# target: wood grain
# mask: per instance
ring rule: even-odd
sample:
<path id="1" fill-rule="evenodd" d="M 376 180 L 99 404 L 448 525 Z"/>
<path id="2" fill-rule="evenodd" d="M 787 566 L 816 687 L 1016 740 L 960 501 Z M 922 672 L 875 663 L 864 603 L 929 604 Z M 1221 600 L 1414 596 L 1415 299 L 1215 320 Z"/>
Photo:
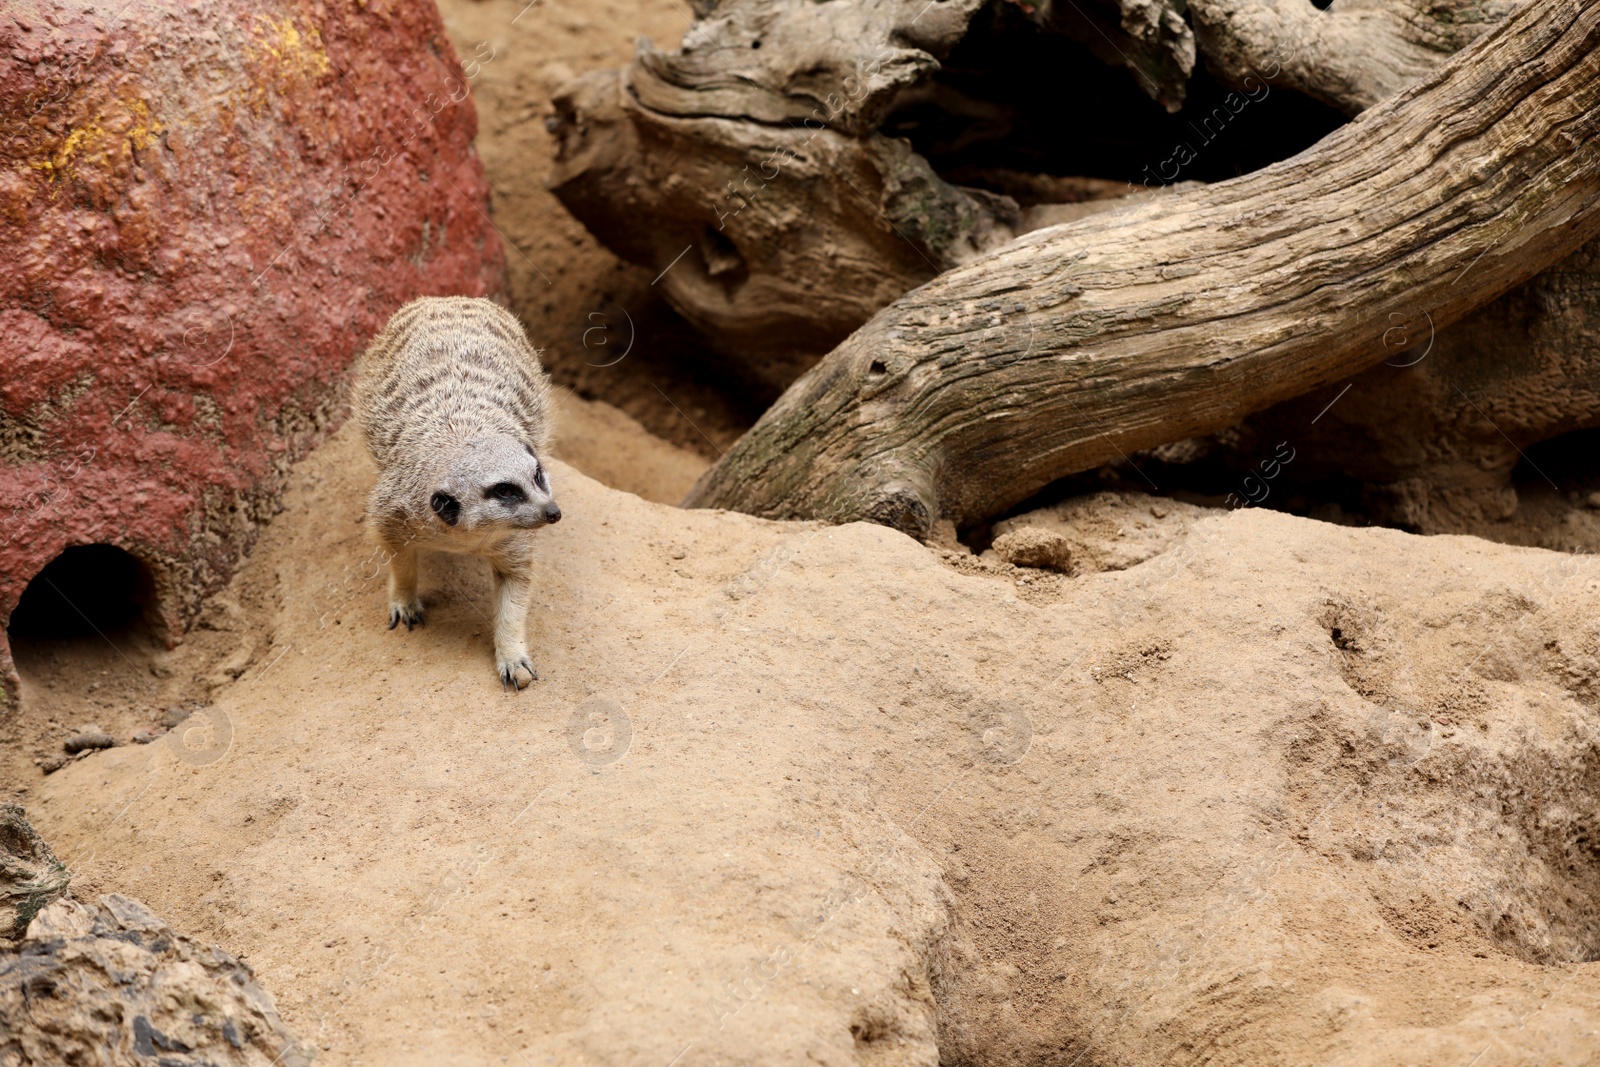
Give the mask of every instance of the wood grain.
<path id="1" fill-rule="evenodd" d="M 1167 195 L 1035 233 L 937 278 L 886 307 L 799 380 L 692 492 L 685 504 L 775 516 L 877 521 L 923 537 L 941 517 L 966 526 L 998 514 L 1060 477 L 1156 444 L 1221 429 L 1253 411 L 1363 369 L 1393 353 L 1382 342 L 1393 316 L 1428 313 L 1440 329 L 1573 252 L 1600 229 L 1600 4 L 1533 0 L 1436 71 L 1294 158 L 1232 181 Z"/>

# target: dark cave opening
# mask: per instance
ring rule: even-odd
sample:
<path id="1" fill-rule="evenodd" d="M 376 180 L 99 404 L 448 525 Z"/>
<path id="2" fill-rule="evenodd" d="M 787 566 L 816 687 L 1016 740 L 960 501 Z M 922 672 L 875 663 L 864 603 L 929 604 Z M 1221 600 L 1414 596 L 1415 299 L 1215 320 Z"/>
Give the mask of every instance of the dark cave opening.
<path id="1" fill-rule="evenodd" d="M 1306 149 L 1348 120 L 1342 113 L 1296 92 L 1257 82 L 1241 87 L 1225 86 L 1200 64 L 1189 79 L 1184 107 L 1174 115 L 1150 98 L 1128 68 L 1108 68 L 1084 44 L 1042 28 L 1010 5 L 993 5 L 976 15 L 967 34 L 927 85 L 910 92 L 883 125 L 884 134 L 906 137 L 946 180 L 1008 193 L 1005 172 L 1097 178 L 1152 187 L 1188 180 L 1214 182 L 1256 170 Z"/>
<path id="2" fill-rule="evenodd" d="M 6 630 L 14 649 L 21 655 L 28 646 L 90 638 L 116 640 L 123 637 L 148 634 L 155 629 L 156 599 L 154 578 L 145 564 L 123 549 L 102 543 L 69 547 L 49 563 L 30 582 L 12 613 Z"/>
<path id="3" fill-rule="evenodd" d="M 1530 492 L 1551 491 L 1569 495 L 1586 493 L 1600 486 L 1600 428 L 1576 430 L 1553 437 L 1527 447 L 1511 475 L 1520 495 Z"/>

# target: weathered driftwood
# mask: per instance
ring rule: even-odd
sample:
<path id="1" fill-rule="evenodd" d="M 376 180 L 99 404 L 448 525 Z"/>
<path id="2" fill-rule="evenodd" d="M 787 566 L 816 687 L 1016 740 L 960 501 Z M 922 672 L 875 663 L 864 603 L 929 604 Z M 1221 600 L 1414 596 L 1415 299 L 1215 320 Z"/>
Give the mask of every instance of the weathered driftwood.
<path id="1" fill-rule="evenodd" d="M 1403 89 L 1484 33 L 1518 5 L 1512 0 L 1341 0 L 1321 11 L 1308 0 L 1189 0 L 1188 9 L 1202 53 L 1214 74 L 1237 85 L 1255 79 L 1297 90 L 1354 115 Z"/>
<path id="2" fill-rule="evenodd" d="M 1182 15 L 1182 5 L 1170 0 L 1103 0 L 1099 3 L 1080 0 L 1043 0 L 1036 4 L 1020 5 L 1038 25 L 1084 44 L 1104 65 L 1126 67 L 1143 90 L 1152 98 L 1174 112 L 1181 108 L 1196 59 L 1196 44 L 1193 31 Z"/>
<path id="3" fill-rule="evenodd" d="M 860 139 L 822 127 L 759 127 L 717 118 L 672 118 L 642 109 L 626 83 L 629 73 L 586 79 L 559 98 L 563 134 L 582 138 L 582 147 L 562 149 L 554 189 L 567 208 L 615 253 L 657 271 L 656 284 L 676 310 L 717 344 L 776 385 L 785 385 L 879 308 L 939 272 L 1011 240 L 1015 231 L 989 204 L 947 185 L 904 143 L 876 136 Z"/>
<path id="4" fill-rule="evenodd" d="M 1574 251 L 1600 229 L 1600 6 L 1534 0 L 1447 64 L 1295 158 L 1244 177 L 1030 234 L 994 254 L 946 273 L 881 312 L 793 386 L 690 494 L 689 505 L 729 507 L 766 515 L 872 519 L 923 537 L 940 517 L 965 525 L 997 514 L 1057 478 L 1139 449 L 1232 425 L 1247 414 L 1380 362 L 1392 316 L 1428 315 L 1440 329 Z"/>
<path id="5" fill-rule="evenodd" d="M 660 273 L 656 284 L 679 313 L 729 351 L 750 354 L 751 368 L 783 384 L 899 293 L 1012 238 L 1013 232 L 991 204 L 943 183 L 907 145 L 872 133 L 894 95 L 921 79 L 956 42 L 980 0 L 953 0 L 915 18 L 925 3 L 895 0 L 823 5 L 760 0 L 719 7 L 692 28 L 679 52 L 666 53 L 641 40 L 635 63 L 621 71 L 591 73 L 563 89 L 555 100 L 558 155 L 550 186 L 568 209 L 614 252 Z"/>
<path id="6" fill-rule="evenodd" d="M 876 132 L 890 111 L 926 89 L 932 73 L 961 39 L 984 0 L 857 0 L 819 5 L 810 0 L 739 0 L 700 8 L 702 15 L 677 52 L 664 52 L 643 41 L 631 67 L 582 77 L 559 92 L 550 126 L 559 143 L 551 188 L 572 213 L 616 253 L 660 273 L 658 283 L 675 308 L 711 338 L 775 382 L 786 384 L 890 300 L 941 272 L 1007 243 L 1026 226 L 1011 199 L 946 183 L 906 142 Z M 1175 107 L 1195 61 L 1191 30 L 1166 0 L 1096 3 L 1037 8 L 1033 17 L 1128 63 L 1149 95 Z"/>
<path id="7" fill-rule="evenodd" d="M 1424 313 L 1392 319 L 1380 343 L 1392 354 L 1380 365 L 1247 418 L 1234 434 L 1232 451 L 1250 472 L 1284 440 L 1295 450 L 1296 460 L 1271 484 L 1256 474 L 1241 477 L 1235 488 L 1239 497 L 1272 506 L 1299 487 L 1340 475 L 1363 484 L 1362 508 L 1370 519 L 1426 533 L 1479 532 L 1485 523 L 1511 519 L 1519 504 L 1512 473 L 1531 446 L 1560 433 L 1600 426 L 1600 238 L 1443 331 L 1436 331 Z M 1554 488 L 1560 474 L 1534 464 L 1525 473 L 1535 487 Z"/>
<path id="8" fill-rule="evenodd" d="M 1187 21 L 1174 0 L 1048 0 L 1025 6 L 994 0 L 833 0 L 727 0 L 697 5 L 698 20 L 675 53 L 643 43 L 629 68 L 587 75 L 563 89 L 550 125 L 560 144 L 551 187 L 569 209 L 618 255 L 649 267 L 672 306 L 729 354 L 775 383 L 786 384 L 885 304 L 944 270 L 970 261 L 1038 224 L 1007 199 L 945 180 L 904 142 L 879 133 L 888 115 L 923 99 L 954 115 L 983 109 L 933 78 L 986 6 L 1002 11 L 1011 29 L 1026 23 L 1084 44 L 1102 64 L 1126 67 L 1145 94 L 1176 111 L 1196 63 L 1196 36 L 1212 71 L 1258 96 L 1271 85 L 1301 90 L 1353 114 L 1407 85 L 1474 38 L 1514 5 L 1507 0 L 1341 0 L 1334 10 L 1320 11 L 1307 0 L 1194 0 Z"/>

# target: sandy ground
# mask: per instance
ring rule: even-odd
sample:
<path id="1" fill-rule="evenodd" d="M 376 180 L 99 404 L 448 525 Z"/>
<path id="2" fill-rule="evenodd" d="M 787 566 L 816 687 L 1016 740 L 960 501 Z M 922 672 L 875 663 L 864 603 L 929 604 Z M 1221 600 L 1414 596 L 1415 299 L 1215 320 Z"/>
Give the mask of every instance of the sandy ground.
<path id="1" fill-rule="evenodd" d="M 657 438 L 622 411 L 605 402 L 587 400 L 566 390 L 559 392 L 556 410 L 557 432 L 554 449 L 556 455 L 599 482 L 654 502 L 676 505 L 710 463 L 700 455 Z"/>
<path id="2" fill-rule="evenodd" d="M 0 719 L 0 799 L 25 803 L 48 767 L 64 758 L 62 746 L 68 739 L 98 728 L 125 744 L 139 731 L 159 732 L 206 703 L 212 692 L 231 683 L 259 653 L 258 638 L 243 614 L 238 597 L 256 597 L 255 579 L 241 576 L 233 589 L 213 599 L 174 655 L 138 625 L 106 635 L 18 645 L 17 654 L 23 685 L 21 714 Z M 659 503 L 676 504 L 709 463 L 703 457 L 653 436 L 623 412 L 602 401 L 585 400 L 569 389 L 557 388 L 555 454 L 608 485 Z"/>
<path id="3" fill-rule="evenodd" d="M 598 245 L 544 188 L 552 144 L 542 125 L 552 92 L 577 72 L 625 62 L 639 34 L 674 41 L 691 22 L 690 10 L 673 0 L 621 0 L 591 5 L 541 0 L 535 4 L 449 0 L 441 10 L 460 55 L 475 63 L 474 95 L 480 118 L 478 147 L 495 190 L 495 223 L 508 242 L 512 303 L 559 384 L 557 454 L 604 483 L 654 501 L 677 503 L 712 459 L 754 419 L 764 398 L 746 397 L 699 350 L 699 342 L 651 292 L 646 272 L 622 263 Z M 140 626 L 109 634 L 115 652 L 99 636 L 18 649 L 24 688 L 22 714 L 0 720 L 0 796 L 25 803 L 43 776 L 38 765 L 60 759 L 62 742 L 95 726 L 124 742 L 139 730 L 157 731 L 205 703 L 213 691 L 231 682 L 259 650 L 234 597 L 253 593 L 247 589 L 217 597 L 184 639 L 186 653 L 175 660 Z"/>
<path id="4" fill-rule="evenodd" d="M 541 682 L 518 697 L 500 690 L 490 660 L 487 576 L 471 560 L 430 561 L 425 571 L 426 628 L 389 633 L 360 515 L 371 464 L 348 428 L 298 469 L 285 506 L 227 595 L 249 661 L 200 714 L 156 744 L 100 751 L 45 778 L 27 799 L 32 818 L 76 873 L 79 894 L 118 890 L 140 898 L 178 928 L 244 956 L 324 1064 L 657 1063 L 1067 1063 L 1392 1063 L 1591 1063 L 1600 1053 L 1597 908 L 1600 660 L 1590 611 L 1600 573 L 1557 553 L 1324 524 L 1263 511 L 1191 514 L 1186 534 L 1133 568 L 1034 582 L 864 524 L 832 529 L 654 505 L 558 467 L 564 521 L 541 536 L 541 589 L 529 625 Z M 162 660 L 174 675 L 203 673 L 199 640 Z M 1102 514 L 1081 525 L 1083 543 L 1119 525 Z"/>

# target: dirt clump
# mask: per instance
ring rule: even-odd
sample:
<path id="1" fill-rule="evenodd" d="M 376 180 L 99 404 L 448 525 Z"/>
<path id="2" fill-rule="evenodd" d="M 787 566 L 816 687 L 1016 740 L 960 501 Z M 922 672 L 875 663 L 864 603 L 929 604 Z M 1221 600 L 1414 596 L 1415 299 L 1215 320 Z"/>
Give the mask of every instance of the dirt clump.
<path id="1" fill-rule="evenodd" d="M 1071 546 L 1065 537 L 1058 533 L 1033 526 L 1020 526 L 994 539 L 994 551 L 1005 561 L 1014 565 L 1040 568 L 1070 575 L 1072 571 L 1072 557 Z"/>

